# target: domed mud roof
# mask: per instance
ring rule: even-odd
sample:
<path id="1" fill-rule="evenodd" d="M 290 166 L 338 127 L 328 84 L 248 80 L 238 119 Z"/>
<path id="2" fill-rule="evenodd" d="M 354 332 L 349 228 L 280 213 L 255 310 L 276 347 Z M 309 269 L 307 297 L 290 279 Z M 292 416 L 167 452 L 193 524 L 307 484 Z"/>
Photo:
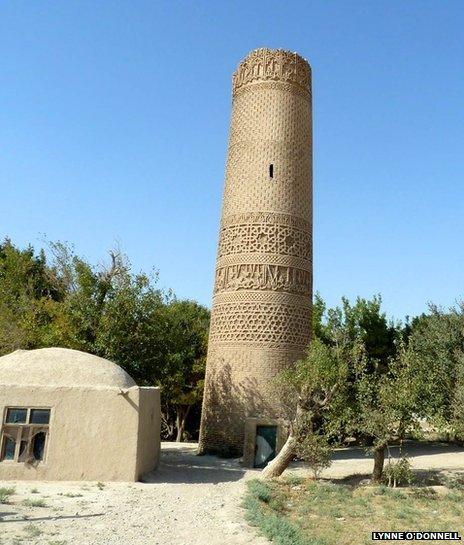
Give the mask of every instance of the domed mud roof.
<path id="1" fill-rule="evenodd" d="M 121 367 L 110 361 L 100 357 L 76 350 L 52 347 L 32 350 L 18 350 L 10 354 L 0 357 L 0 384 L 17 385 L 41 385 L 46 386 L 87 387 L 128 388 L 135 386 L 135 382 Z"/>

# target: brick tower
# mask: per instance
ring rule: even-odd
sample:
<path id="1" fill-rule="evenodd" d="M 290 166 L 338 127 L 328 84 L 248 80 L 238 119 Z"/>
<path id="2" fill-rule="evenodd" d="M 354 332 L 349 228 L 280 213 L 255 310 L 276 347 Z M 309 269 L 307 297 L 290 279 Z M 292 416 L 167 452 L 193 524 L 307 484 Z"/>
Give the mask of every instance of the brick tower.
<path id="1" fill-rule="evenodd" d="M 312 137 L 311 70 L 308 62 L 295 53 L 280 50 L 258 49 L 250 53 L 241 63 L 233 76 L 233 102 L 214 291 L 200 438 L 200 452 L 221 452 L 231 454 L 243 454 L 246 421 L 278 422 L 279 402 L 272 387 L 272 379 L 280 371 L 301 357 L 310 340 L 312 281 Z"/>

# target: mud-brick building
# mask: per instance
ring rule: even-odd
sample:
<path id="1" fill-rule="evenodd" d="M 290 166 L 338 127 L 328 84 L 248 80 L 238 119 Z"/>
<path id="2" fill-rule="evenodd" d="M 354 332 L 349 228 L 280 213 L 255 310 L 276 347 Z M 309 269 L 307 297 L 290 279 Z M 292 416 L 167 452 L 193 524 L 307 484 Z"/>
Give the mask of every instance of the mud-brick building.
<path id="1" fill-rule="evenodd" d="M 27 351 L 19 350 L 0 358 L 0 480 L 67 480 L 136 481 L 144 473 L 156 468 L 160 447 L 160 398 L 158 389 L 138 387 L 130 376 L 116 364 L 105 359 L 79 351 L 60 348 L 47 348 Z"/>

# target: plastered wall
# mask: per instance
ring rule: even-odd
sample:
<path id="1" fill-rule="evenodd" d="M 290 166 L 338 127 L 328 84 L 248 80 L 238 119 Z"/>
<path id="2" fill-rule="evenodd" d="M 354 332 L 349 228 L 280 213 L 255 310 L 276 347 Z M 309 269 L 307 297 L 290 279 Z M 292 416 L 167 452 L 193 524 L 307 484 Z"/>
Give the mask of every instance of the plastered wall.
<path id="1" fill-rule="evenodd" d="M 159 390 L 155 388 L 142 389 L 135 387 L 122 391 L 118 388 L 57 387 L 0 386 L 0 409 L 3 423 L 4 407 L 51 407 L 49 434 L 45 460 L 35 465 L 6 461 L 0 462 L 0 480 L 66 480 L 133 481 L 138 479 L 143 472 L 153 469 L 157 464 L 159 452 L 159 433 L 160 411 Z"/>

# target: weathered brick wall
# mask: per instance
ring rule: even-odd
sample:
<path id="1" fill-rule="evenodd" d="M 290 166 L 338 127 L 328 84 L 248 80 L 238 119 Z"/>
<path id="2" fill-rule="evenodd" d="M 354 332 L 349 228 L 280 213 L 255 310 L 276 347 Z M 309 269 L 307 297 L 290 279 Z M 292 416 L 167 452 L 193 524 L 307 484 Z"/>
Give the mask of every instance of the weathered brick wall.
<path id="1" fill-rule="evenodd" d="M 200 451 L 242 452 L 246 417 L 279 417 L 280 405 L 272 386 L 273 379 L 277 373 L 300 357 L 309 342 L 310 330 L 312 283 L 312 152 L 311 73 L 309 64 L 296 54 L 279 50 L 259 49 L 249 54 L 239 66 L 233 77 L 233 104 L 212 313 L 200 439 Z"/>

